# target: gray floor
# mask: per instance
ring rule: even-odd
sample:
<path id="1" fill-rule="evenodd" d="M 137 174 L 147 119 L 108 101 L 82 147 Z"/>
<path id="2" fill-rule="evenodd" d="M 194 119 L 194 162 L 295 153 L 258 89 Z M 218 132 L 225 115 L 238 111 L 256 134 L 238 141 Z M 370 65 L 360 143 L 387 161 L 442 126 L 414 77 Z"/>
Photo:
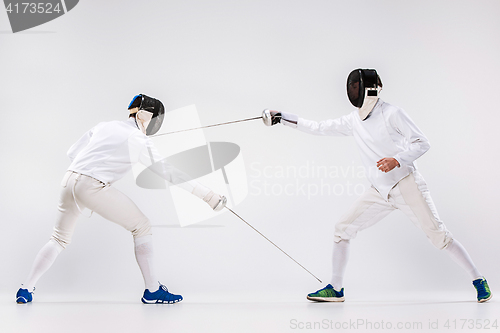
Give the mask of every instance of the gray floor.
<path id="1" fill-rule="evenodd" d="M 12 295 L 0 295 L 0 332 L 139 332 L 147 330 L 162 332 L 284 332 L 309 331 L 392 332 L 478 332 L 498 331 L 496 324 L 500 325 L 500 303 L 493 299 L 487 303 L 479 304 L 473 300 L 464 300 L 459 293 L 434 294 L 425 295 L 399 294 L 347 299 L 345 303 L 313 303 L 303 299 L 268 298 L 264 295 L 249 295 L 242 297 L 227 295 L 206 295 L 197 299 L 190 299 L 176 305 L 143 305 L 133 297 L 115 296 L 115 301 L 97 299 L 91 295 L 73 296 L 70 300 L 67 295 L 55 295 L 39 297 L 31 304 L 19 305 L 14 302 Z M 210 303 L 207 299 L 215 300 Z"/>

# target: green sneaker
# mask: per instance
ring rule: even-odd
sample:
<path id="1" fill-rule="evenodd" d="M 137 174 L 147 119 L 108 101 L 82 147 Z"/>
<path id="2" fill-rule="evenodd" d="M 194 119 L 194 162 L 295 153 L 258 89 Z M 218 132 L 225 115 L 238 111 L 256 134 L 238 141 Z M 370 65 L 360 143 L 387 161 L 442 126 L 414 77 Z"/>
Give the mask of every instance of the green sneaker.
<path id="1" fill-rule="evenodd" d="M 479 303 L 485 302 L 491 299 L 492 298 L 492 294 L 485 278 L 483 277 L 484 278 L 477 279 L 473 281 L 473 284 L 477 291 L 477 299 Z"/>
<path id="2" fill-rule="evenodd" d="M 313 293 L 308 294 L 307 297 L 308 300 L 320 302 L 343 302 L 345 301 L 344 294 L 344 289 L 343 287 L 340 291 L 336 291 L 331 284 L 329 284 L 324 288 L 319 290 Z"/>

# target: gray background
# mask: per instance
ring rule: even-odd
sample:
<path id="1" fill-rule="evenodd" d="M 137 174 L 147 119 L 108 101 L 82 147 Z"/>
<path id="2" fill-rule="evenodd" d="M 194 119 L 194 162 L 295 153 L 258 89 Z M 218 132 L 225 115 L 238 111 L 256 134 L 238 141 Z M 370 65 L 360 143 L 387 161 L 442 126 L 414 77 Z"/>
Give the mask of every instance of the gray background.
<path id="1" fill-rule="evenodd" d="M 352 110 L 345 93 L 346 76 L 353 68 L 377 68 L 384 84 L 382 99 L 405 109 L 428 137 L 433 148 L 418 160 L 421 172 L 426 179 L 443 221 L 470 253 L 492 287 L 500 285 L 498 264 L 499 242 L 497 166 L 500 160 L 497 146 L 499 117 L 498 102 L 500 3 L 495 1 L 140 1 L 81 1 L 71 12 L 51 22 L 22 33 L 12 34 L 5 11 L 0 10 L 1 177 L 0 294 L 13 294 L 26 277 L 35 255 L 51 234 L 61 178 L 69 162 L 64 152 L 86 131 L 100 121 L 126 119 L 129 99 L 140 92 L 162 99 L 168 111 L 195 103 L 203 125 L 260 115 L 263 108 L 271 108 L 318 120 L 342 116 Z M 205 130 L 207 141 L 230 141 L 240 145 L 247 169 L 250 194 L 235 210 L 322 279 L 328 282 L 334 224 L 356 197 L 347 191 L 349 185 L 369 186 L 366 180 L 348 172 L 361 166 L 353 138 L 314 137 L 279 126 L 268 128 L 256 121 Z M 157 226 L 154 233 L 158 277 L 172 290 L 192 299 L 206 295 L 223 299 L 273 299 L 273 294 L 298 299 L 323 286 L 233 216 L 223 214 L 192 228 L 175 228 L 176 216 L 167 192 L 139 189 L 130 174 L 115 185 L 132 198 Z M 368 297 L 373 294 L 455 290 L 468 299 L 475 297 L 468 276 L 441 252 L 435 249 L 404 215 L 396 212 L 354 240 L 345 283 L 350 297 Z M 85 295 L 94 299 L 114 293 L 118 298 L 137 299 L 142 291 L 142 278 L 135 262 L 131 235 L 96 215 L 90 219 L 81 218 L 72 243 L 38 284 L 37 299 L 46 299 L 52 295 Z M 298 188 L 312 184 L 321 185 L 321 179 L 310 175 L 296 177 L 277 173 L 283 169 L 326 167 L 346 171 L 347 176 L 329 176 L 325 182 L 345 189 L 344 195 L 307 193 L 279 194 L 280 188 Z M 273 186 L 276 195 L 265 195 L 265 186 Z"/>

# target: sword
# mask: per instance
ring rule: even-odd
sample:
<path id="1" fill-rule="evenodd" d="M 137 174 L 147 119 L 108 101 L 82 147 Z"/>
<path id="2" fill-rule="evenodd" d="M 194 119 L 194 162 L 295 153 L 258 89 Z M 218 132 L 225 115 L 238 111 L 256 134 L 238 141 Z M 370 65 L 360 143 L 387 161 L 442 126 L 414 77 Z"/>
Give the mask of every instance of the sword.
<path id="1" fill-rule="evenodd" d="M 273 242 L 265 236 L 241 217 L 228 207 L 226 205 L 225 208 L 229 210 L 232 213 L 246 224 L 263 237 L 269 242 L 277 248 L 297 264 L 311 275 L 317 280 L 321 283 L 322 283 L 322 281 L 308 270 L 279 247 Z"/>
<path id="2" fill-rule="evenodd" d="M 260 119 L 262 119 L 265 125 L 270 126 L 272 117 L 270 113 L 270 110 L 267 109 L 262 112 L 262 116 L 244 119 L 232 121 L 221 123 L 204 126 L 199 127 L 195 128 L 181 130 L 170 132 L 153 135 L 150 137 L 155 137 L 160 136 L 177 133 L 195 130 L 200 129 L 213 127 L 242 122 L 250 121 Z"/>

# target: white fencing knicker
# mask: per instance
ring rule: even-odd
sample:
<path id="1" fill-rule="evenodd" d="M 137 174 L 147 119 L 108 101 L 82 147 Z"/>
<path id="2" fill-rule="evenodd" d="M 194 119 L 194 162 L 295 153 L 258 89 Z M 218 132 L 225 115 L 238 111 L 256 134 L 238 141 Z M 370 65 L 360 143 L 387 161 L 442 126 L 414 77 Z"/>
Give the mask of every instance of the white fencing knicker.
<path id="1" fill-rule="evenodd" d="M 417 172 L 413 172 L 398 182 L 389 193 L 388 202 L 383 198 L 375 188 L 371 187 L 359 198 L 356 201 L 350 209 L 340 220 L 336 225 L 335 232 L 335 242 L 355 238 L 357 232 L 367 228 L 375 224 L 394 210 L 398 209 L 408 216 L 413 223 L 423 231 L 434 246 L 439 249 L 444 249 L 453 240 L 453 236 L 446 228 L 443 222 L 440 220 L 426 184 L 422 176 Z"/>
<path id="2" fill-rule="evenodd" d="M 51 238 L 64 248 L 70 244 L 77 220 L 81 214 L 81 210 L 87 208 L 95 212 L 104 218 L 121 226 L 131 232 L 134 237 L 139 237 L 152 234 L 149 220 L 140 210 L 131 199 L 121 192 L 98 180 L 88 176 L 71 171 L 67 171 L 61 183 L 62 187 L 54 231 Z"/>

